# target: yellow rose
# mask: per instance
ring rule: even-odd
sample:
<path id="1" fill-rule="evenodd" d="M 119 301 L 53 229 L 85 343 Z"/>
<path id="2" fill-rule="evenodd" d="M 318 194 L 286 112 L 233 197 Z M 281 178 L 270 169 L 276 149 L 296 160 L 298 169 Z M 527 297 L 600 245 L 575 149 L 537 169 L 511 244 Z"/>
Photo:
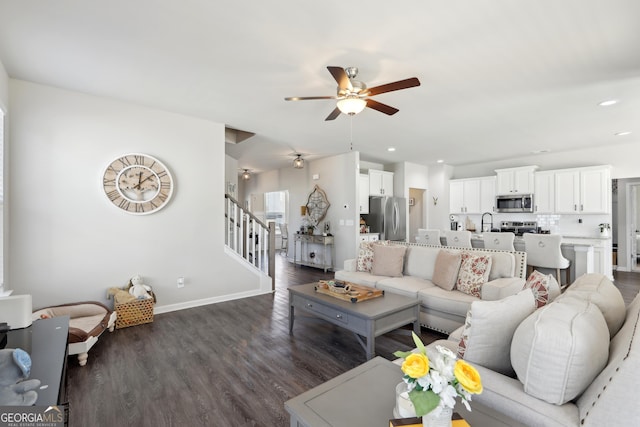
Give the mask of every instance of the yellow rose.
<path id="1" fill-rule="evenodd" d="M 401 367 L 402 371 L 407 375 L 412 378 L 419 378 L 425 375 L 429 372 L 429 360 L 427 356 L 423 354 L 415 354 L 415 353 L 407 356 Z"/>
<path id="2" fill-rule="evenodd" d="M 480 394 L 483 390 L 480 376 L 477 370 L 472 366 L 463 360 L 458 360 L 455 365 L 454 370 L 454 375 L 464 389 L 471 394 Z"/>

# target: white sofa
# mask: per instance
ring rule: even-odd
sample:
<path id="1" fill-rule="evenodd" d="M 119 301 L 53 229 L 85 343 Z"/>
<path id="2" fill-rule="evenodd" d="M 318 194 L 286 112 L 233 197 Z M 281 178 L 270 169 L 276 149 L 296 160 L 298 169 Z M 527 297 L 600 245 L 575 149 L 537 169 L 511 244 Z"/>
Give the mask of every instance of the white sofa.
<path id="1" fill-rule="evenodd" d="M 467 312 L 472 302 L 479 300 L 497 300 L 516 293 L 521 290 L 525 282 L 526 268 L 526 253 L 522 252 L 473 248 L 457 248 L 434 246 L 400 242 L 391 242 L 392 245 L 401 245 L 406 247 L 402 277 L 377 276 L 369 272 L 357 271 L 356 258 L 344 261 L 344 269 L 336 271 L 334 279 L 346 281 L 416 298 L 421 299 L 420 322 L 422 326 L 445 333 L 450 333 L 464 324 Z M 488 282 L 482 285 L 480 298 L 455 290 L 448 291 L 437 286 L 432 282 L 437 256 L 441 250 L 456 252 L 464 251 L 474 254 L 491 256 L 492 262 Z"/>
<path id="2" fill-rule="evenodd" d="M 637 403 L 637 385 L 640 368 L 640 340 L 634 340 L 639 325 L 640 311 L 640 294 L 626 308 L 617 288 L 604 275 L 588 274 L 580 277 L 559 297 L 549 305 L 536 310 L 518 326 L 512 339 L 510 357 L 517 376 L 511 377 L 473 363 L 480 373 L 484 389 L 482 394 L 473 396 L 470 413 L 459 403 L 455 408 L 473 427 L 516 427 L 520 426 L 553 427 L 579 426 L 589 427 L 638 425 L 640 421 L 640 407 Z M 429 345 L 443 345 L 456 352 L 458 345 L 458 330 L 447 340 L 439 340 Z M 572 392 L 559 399 L 557 395 L 558 387 L 575 388 Z M 588 381 L 580 388 L 575 387 L 575 379 Z M 528 360 L 522 361 L 523 351 Z M 565 314 L 573 310 L 577 315 Z"/>

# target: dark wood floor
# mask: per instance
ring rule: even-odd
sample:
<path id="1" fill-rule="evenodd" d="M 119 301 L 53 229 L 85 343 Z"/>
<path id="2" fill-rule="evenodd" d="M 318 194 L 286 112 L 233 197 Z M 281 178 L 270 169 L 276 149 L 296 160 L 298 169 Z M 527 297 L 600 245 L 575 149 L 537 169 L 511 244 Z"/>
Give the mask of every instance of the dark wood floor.
<path id="1" fill-rule="evenodd" d="M 364 351 L 350 332 L 323 322 L 302 320 L 296 321 L 293 337 L 288 332 L 288 286 L 334 277 L 332 273 L 308 267 L 294 267 L 278 255 L 276 293 L 215 304 L 156 316 L 153 323 L 118 330 L 103 336 L 90 352 L 86 367 L 79 367 L 74 356 L 69 358 L 68 393 L 71 426 L 288 426 L 289 421 L 284 402 L 366 361 Z M 376 353 L 391 360 L 393 351 L 412 349 L 412 340 L 408 334 L 390 333 L 376 339 Z M 423 329 L 423 341 L 430 342 L 443 336 Z"/>
<path id="2" fill-rule="evenodd" d="M 291 337 L 288 331 L 288 300 L 287 287 L 334 276 L 321 270 L 305 267 L 293 267 L 278 255 L 276 290 L 275 294 L 248 298 L 175 312 L 157 315 L 153 323 L 118 330 L 103 336 L 90 352 L 88 364 L 80 368 L 74 356 L 69 358 L 68 381 L 68 398 L 70 405 L 70 426 L 84 427 L 109 426 L 288 426 L 290 421 L 283 402 L 364 362 L 364 351 L 349 332 L 322 322 L 297 321 Z M 376 340 L 376 354 L 393 360 L 392 351 L 412 349 L 411 337 L 405 334 L 389 333 Z M 640 289 L 640 275 L 632 273 L 616 273 L 616 283 L 621 289 L 626 301 L 630 301 Z M 442 336 L 423 329 L 422 337 L 425 342 L 430 342 Z"/>

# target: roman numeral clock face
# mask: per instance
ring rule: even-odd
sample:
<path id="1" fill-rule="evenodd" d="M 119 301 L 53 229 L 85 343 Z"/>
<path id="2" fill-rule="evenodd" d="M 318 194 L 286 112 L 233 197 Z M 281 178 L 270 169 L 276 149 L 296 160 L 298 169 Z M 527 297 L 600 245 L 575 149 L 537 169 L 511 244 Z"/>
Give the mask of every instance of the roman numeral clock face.
<path id="1" fill-rule="evenodd" d="M 103 188 L 109 200 L 117 207 L 129 213 L 140 215 L 156 212 L 167 204 L 173 193 L 173 179 L 168 169 L 158 160 L 148 155 L 140 154 L 127 154 L 112 161 L 105 170 L 103 178 Z"/>

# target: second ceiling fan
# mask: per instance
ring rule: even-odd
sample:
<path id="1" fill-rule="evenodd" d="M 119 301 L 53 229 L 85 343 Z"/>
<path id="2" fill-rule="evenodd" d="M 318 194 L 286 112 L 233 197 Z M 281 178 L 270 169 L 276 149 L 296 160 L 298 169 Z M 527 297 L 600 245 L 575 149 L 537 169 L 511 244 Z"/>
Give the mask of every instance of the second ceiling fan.
<path id="1" fill-rule="evenodd" d="M 355 67 L 344 68 L 335 66 L 328 66 L 327 68 L 338 84 L 336 96 L 288 97 L 284 99 L 288 101 L 334 99 L 338 100 L 336 108 L 327 117 L 324 121 L 333 120 L 343 113 L 349 115 L 357 114 L 367 107 L 381 112 L 388 115 L 392 115 L 398 112 L 398 109 L 371 99 L 371 97 L 379 94 L 420 86 L 420 81 L 415 77 L 410 78 L 386 84 L 369 88 L 362 82 L 355 80 L 359 69 Z"/>

